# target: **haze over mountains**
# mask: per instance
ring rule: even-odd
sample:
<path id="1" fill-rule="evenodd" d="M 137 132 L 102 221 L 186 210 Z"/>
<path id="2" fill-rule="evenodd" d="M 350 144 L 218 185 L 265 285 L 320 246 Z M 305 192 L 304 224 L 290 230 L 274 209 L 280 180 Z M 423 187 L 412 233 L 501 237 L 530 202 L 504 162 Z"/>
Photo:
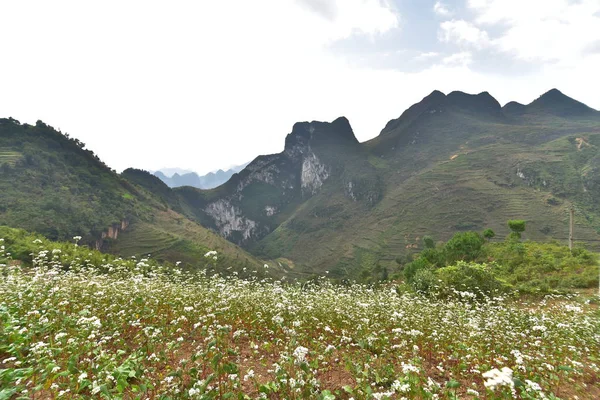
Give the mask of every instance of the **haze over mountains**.
<path id="1" fill-rule="evenodd" d="M 220 169 L 216 171 L 200 176 L 196 172 L 183 170 L 178 168 L 170 168 L 154 171 L 153 174 L 163 181 L 170 187 L 190 186 L 202 189 L 211 189 L 221 185 L 231 178 L 233 174 L 237 173 L 247 166 L 250 163 L 246 163 L 241 165 L 232 167 L 226 171 Z"/>
<path id="2" fill-rule="evenodd" d="M 127 222 L 125 230 L 101 245 L 110 252 L 132 254 L 157 253 L 169 260 L 178 260 L 187 254 L 186 262 L 202 259 L 200 251 L 190 251 L 203 240 L 189 241 L 189 231 L 202 232 L 208 244 L 227 249 L 230 259 L 243 258 L 247 264 L 259 264 L 258 258 L 271 262 L 289 274 L 329 273 L 335 277 L 355 277 L 383 267 L 396 268 L 395 259 L 419 249 L 424 234 L 443 241 L 458 231 L 492 228 L 502 237 L 507 233 L 506 220 L 520 218 L 527 220 L 526 238 L 539 240 L 564 239 L 567 234 L 567 208 L 577 207 L 576 238 L 596 249 L 600 243 L 600 113 L 554 89 L 527 105 L 511 102 L 502 107 L 488 92 L 472 95 L 455 91 L 447 95 L 436 90 L 386 125 L 376 138 L 359 144 L 347 119 L 342 117 L 330 122 L 302 122 L 294 124 L 281 153 L 260 156 L 219 187 L 203 191 L 188 185 L 172 188 L 147 171 L 127 169 L 118 177 L 89 154 L 59 133 L 41 123 L 33 127 L 4 119 L 0 124 L 0 163 L 5 177 L 0 190 L 12 192 L 0 200 L 0 223 L 45 233 L 56 239 L 84 233 L 90 243 L 109 233 L 105 229 Z M 205 227 L 230 241 L 220 242 Z M 27 197 L 26 207 L 16 199 Z M 51 174 L 59 166 L 62 175 Z"/>

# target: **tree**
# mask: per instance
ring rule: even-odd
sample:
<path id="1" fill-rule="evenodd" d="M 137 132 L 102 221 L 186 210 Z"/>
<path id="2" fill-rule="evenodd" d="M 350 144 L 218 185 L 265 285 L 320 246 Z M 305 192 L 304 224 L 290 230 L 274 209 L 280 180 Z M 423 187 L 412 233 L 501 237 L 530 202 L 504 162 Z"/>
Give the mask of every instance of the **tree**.
<path id="1" fill-rule="evenodd" d="M 485 242 L 484 238 L 479 233 L 468 231 L 455 234 L 444 246 L 444 250 L 446 257 L 446 263 L 449 264 L 459 261 L 475 261 L 482 253 L 482 247 Z"/>
<path id="2" fill-rule="evenodd" d="M 511 231 L 510 238 L 516 239 L 520 239 L 522 235 L 522 231 L 523 233 L 525 231 L 526 223 L 524 220 L 509 220 L 508 222 L 508 226 Z"/>
<path id="3" fill-rule="evenodd" d="M 423 237 L 423 241 L 425 248 L 432 249 L 436 246 L 435 245 L 433 238 L 430 236 L 427 235 Z"/>
<path id="4" fill-rule="evenodd" d="M 488 241 L 494 237 L 495 237 L 495 233 L 492 229 L 488 228 L 489 229 L 485 229 L 482 234 L 483 234 L 483 237 L 488 240 Z"/>

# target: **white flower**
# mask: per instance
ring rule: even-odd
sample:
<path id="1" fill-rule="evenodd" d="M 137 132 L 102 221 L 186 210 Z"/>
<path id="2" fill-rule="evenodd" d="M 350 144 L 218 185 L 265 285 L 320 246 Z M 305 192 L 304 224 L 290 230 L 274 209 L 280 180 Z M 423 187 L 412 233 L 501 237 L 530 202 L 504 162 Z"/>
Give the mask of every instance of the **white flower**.
<path id="1" fill-rule="evenodd" d="M 81 382 L 88 377 L 88 374 L 85 372 L 84 372 L 80 374 L 78 378 L 78 382 Z"/>
<path id="2" fill-rule="evenodd" d="M 293 354 L 295 358 L 297 363 L 301 363 L 305 361 L 305 358 L 308 353 L 308 349 L 304 347 L 300 346 L 299 346 L 294 350 Z"/>
<path id="3" fill-rule="evenodd" d="M 485 387 L 495 390 L 498 387 L 504 386 L 513 387 L 514 383 L 512 377 L 513 371 L 507 367 L 503 367 L 501 370 L 493 369 L 482 374 L 483 377 L 488 379 L 484 383 Z"/>
<path id="4" fill-rule="evenodd" d="M 397 380 L 395 380 L 392 385 L 391 387 L 394 391 L 404 393 L 410 391 L 410 384 L 406 383 L 401 383 Z"/>
<path id="5" fill-rule="evenodd" d="M 254 370 L 250 369 L 251 370 L 248 370 L 246 375 L 244 376 L 243 380 L 246 381 L 249 379 L 252 379 L 254 376 Z"/>
<path id="6" fill-rule="evenodd" d="M 214 251 L 210 251 L 205 254 L 204 257 L 208 258 L 209 257 L 216 256 L 217 254 L 217 252 L 213 250 Z"/>

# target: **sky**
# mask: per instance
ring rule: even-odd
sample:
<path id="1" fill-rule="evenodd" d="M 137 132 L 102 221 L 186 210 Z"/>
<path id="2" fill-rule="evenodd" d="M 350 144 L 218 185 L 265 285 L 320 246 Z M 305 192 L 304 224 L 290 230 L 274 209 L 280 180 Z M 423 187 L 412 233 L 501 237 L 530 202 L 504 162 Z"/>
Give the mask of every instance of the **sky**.
<path id="1" fill-rule="evenodd" d="M 512 100 L 528 103 L 553 88 L 600 110 L 600 0 L 215 0 L 125 1 L 1 0 L 0 117 L 11 117 L 32 125 L 39 119 L 81 141 L 117 172 L 129 167 L 151 170 L 173 166 L 203 173 L 249 161 L 259 155 L 282 152 L 285 138 L 296 121 L 330 121 L 346 115 L 361 142 L 377 136 L 386 123 L 436 89 L 448 93 L 456 89 L 473 94 L 488 90 L 502 105 Z"/>

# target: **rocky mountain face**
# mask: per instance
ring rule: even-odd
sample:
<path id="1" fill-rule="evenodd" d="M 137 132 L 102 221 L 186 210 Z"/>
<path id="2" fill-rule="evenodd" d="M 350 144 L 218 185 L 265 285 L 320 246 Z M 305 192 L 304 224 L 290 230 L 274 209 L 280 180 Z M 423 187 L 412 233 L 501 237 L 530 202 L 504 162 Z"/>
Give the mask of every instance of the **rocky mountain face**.
<path id="1" fill-rule="evenodd" d="M 266 236 L 271 232 L 303 203 L 320 192 L 324 184 L 330 180 L 347 180 L 347 197 L 356 201 L 364 197 L 360 191 L 363 185 L 361 181 L 351 182 L 346 173 L 353 168 L 346 168 L 351 159 L 365 162 L 365 157 L 347 119 L 342 117 L 330 123 L 318 122 L 305 122 L 295 124 L 290 134 L 286 136 L 284 150 L 280 153 L 258 157 L 239 173 L 233 176 L 227 183 L 211 192 L 205 192 L 184 188 L 176 190 L 191 217 L 213 228 L 223 236 L 237 244 L 248 245 Z M 377 202 L 377 195 L 371 194 L 366 201 Z"/>
<path id="2" fill-rule="evenodd" d="M 331 277 L 349 278 L 375 275 L 384 269 L 393 272 L 411 252 L 421 249 L 424 234 L 444 241 L 458 231 L 493 228 L 500 239 L 508 234 L 507 219 L 526 219 L 526 238 L 537 240 L 566 239 L 568 208 L 576 206 L 576 239 L 596 250 L 600 243 L 600 113 L 554 89 L 527 105 L 511 102 L 502 107 L 488 92 L 472 95 L 460 92 L 446 94 L 435 91 L 388 123 L 376 138 L 359 144 L 346 117 L 330 122 L 299 122 L 286 137 L 282 153 L 260 156 L 221 185 L 207 191 L 188 186 L 172 188 L 147 171 L 128 169 L 118 176 L 76 141 L 70 140 L 42 123 L 32 127 L 10 120 L 0 120 L 0 190 L 0 223 L 42 232 L 55 239 L 81 234 L 91 243 L 99 239 L 116 254 L 154 253 L 166 259 L 195 263 L 203 257 L 204 248 L 220 248 L 233 264 L 258 265 L 258 258 L 274 260 L 281 273 L 299 276 L 329 272 Z M 233 244 L 242 246 L 250 255 Z"/>
<path id="3" fill-rule="evenodd" d="M 507 219 L 527 219 L 527 238 L 542 240 L 565 238 L 567 208 L 574 204 L 578 210 L 576 228 L 581 243 L 597 247 L 600 243 L 600 113 L 566 96 L 557 90 L 551 90 L 527 106 L 512 102 L 503 107 L 487 92 L 474 95 L 458 92 L 447 94 L 435 91 L 388 123 L 377 137 L 365 143 L 358 143 L 347 119 L 342 117 L 332 122 L 298 122 L 286 137 L 284 150 L 277 154 L 260 156 L 222 186 L 209 191 L 186 187 L 172 189 L 170 204 L 187 216 L 255 254 L 293 266 L 293 272 L 307 274 L 329 272 L 334 278 L 353 277 L 399 268 L 396 261 L 421 248 L 424 234 L 444 241 L 457 231 L 493 228 L 500 239 L 508 234 Z"/>
<path id="4" fill-rule="evenodd" d="M 507 234 L 506 219 L 522 218 L 528 221 L 527 237 L 542 240 L 565 237 L 565 207 L 574 204 L 579 207 L 578 232 L 583 243 L 594 246 L 600 238 L 600 194 L 598 180 L 600 149 L 600 113 L 566 96 L 557 90 L 552 90 L 530 104 L 509 103 L 503 107 L 487 92 L 474 95 L 458 92 L 447 94 L 435 91 L 388 123 L 377 137 L 365 143 L 358 143 L 347 120 L 343 117 L 331 123 L 311 122 L 297 123 L 286 138 L 283 153 L 259 157 L 223 186 L 212 191 L 174 189 L 187 215 L 213 229 L 224 237 L 262 256 L 291 261 L 302 271 L 320 273 L 328 269 L 334 277 L 357 276 L 358 271 L 397 267 L 396 258 L 420 248 L 422 235 L 431 235 L 443 241 L 459 230 L 493 228 L 500 237 Z"/>

